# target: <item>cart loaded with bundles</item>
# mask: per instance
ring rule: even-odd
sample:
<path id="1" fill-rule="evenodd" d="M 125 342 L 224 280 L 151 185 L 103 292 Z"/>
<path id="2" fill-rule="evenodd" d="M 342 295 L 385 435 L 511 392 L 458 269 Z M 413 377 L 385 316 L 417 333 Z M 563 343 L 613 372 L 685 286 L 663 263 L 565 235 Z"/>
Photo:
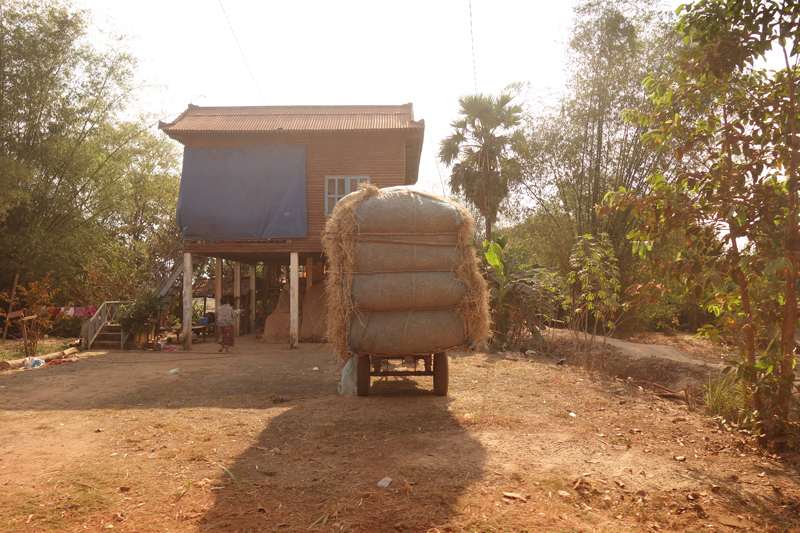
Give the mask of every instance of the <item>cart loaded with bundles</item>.
<path id="1" fill-rule="evenodd" d="M 328 221 L 322 238 L 329 271 L 325 282 L 328 305 L 327 337 L 346 364 L 339 388 L 343 394 L 352 394 L 354 387 L 359 396 L 368 396 L 371 376 L 432 375 L 435 395 L 446 395 L 448 387 L 448 350 L 477 347 L 485 343 L 489 332 L 489 317 L 486 284 L 478 268 L 478 261 L 472 246 L 473 218 L 463 206 L 431 194 L 404 187 L 380 188 L 367 184 L 340 200 Z M 413 360 L 413 370 L 392 370 L 391 360 Z"/>

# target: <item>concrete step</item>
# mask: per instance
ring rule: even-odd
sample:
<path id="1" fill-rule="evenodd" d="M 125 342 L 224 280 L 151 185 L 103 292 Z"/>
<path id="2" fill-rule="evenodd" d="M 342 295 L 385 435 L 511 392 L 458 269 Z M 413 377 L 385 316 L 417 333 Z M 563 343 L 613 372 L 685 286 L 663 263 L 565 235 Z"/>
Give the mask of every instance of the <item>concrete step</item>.
<path id="1" fill-rule="evenodd" d="M 101 330 L 95 338 L 95 342 L 112 342 L 116 341 L 118 344 L 121 338 L 121 333 L 109 333 Z"/>
<path id="2" fill-rule="evenodd" d="M 91 350 L 120 350 L 120 342 L 118 338 L 115 342 L 109 341 L 100 341 L 96 340 L 92 345 Z M 130 346 L 130 341 L 126 344 Z M 126 346 L 126 349 L 129 349 L 128 346 Z"/>

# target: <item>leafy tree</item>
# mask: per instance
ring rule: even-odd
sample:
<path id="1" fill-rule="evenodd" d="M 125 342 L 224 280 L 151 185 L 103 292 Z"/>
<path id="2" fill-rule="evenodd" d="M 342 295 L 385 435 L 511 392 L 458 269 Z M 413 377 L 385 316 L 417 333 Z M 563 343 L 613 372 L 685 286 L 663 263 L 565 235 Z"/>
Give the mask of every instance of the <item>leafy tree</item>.
<path id="1" fill-rule="evenodd" d="M 25 320 L 14 321 L 19 327 L 21 332 L 24 327 L 24 332 L 18 335 L 26 339 L 25 357 L 36 356 L 39 342 L 44 335 L 51 332 L 59 322 L 64 321 L 64 315 L 58 314 L 50 314 L 50 309 L 54 307 L 53 301 L 55 292 L 52 275 L 48 273 L 41 279 L 19 287 L 19 293 L 14 311 L 22 310 Z M 1 293 L 0 299 L 10 301 L 9 294 Z M 0 316 L 5 318 L 7 314 L 5 309 L 1 309 Z"/>
<path id="2" fill-rule="evenodd" d="M 661 266 L 672 261 L 676 256 L 687 254 L 687 247 L 684 237 L 679 233 L 668 235 L 665 242 L 653 242 L 649 248 L 641 246 L 642 256 L 637 255 L 635 262 L 639 269 L 636 275 L 635 282 L 627 288 L 629 308 L 623 320 L 632 319 L 637 327 L 652 331 L 661 331 L 669 334 L 680 328 L 695 332 L 707 323 L 712 315 L 706 310 L 705 301 L 687 299 L 685 283 L 662 271 Z M 624 251 L 626 257 L 631 255 L 629 251 Z"/>
<path id="3" fill-rule="evenodd" d="M 711 309 L 722 319 L 706 331 L 713 336 L 721 327 L 744 331 L 744 363 L 738 368 L 750 397 L 755 432 L 798 445 L 800 433 L 789 409 L 794 375 L 794 331 L 798 321 L 797 272 L 800 247 L 798 164 L 800 160 L 800 100 L 800 41 L 800 4 L 787 0 L 720 0 L 683 6 L 678 29 L 689 46 L 663 75 L 655 75 L 646 81 L 652 107 L 630 114 L 630 121 L 650 129 L 643 139 L 648 149 L 674 157 L 675 167 L 664 165 L 647 179 L 652 192 L 644 196 L 628 190 L 612 196 L 600 213 L 618 209 L 633 209 L 642 221 L 631 234 L 637 249 L 645 254 L 652 243 L 664 241 L 672 232 L 681 231 L 688 245 L 684 252 L 663 265 L 663 270 L 686 284 L 691 297 L 712 299 Z M 771 72 L 757 62 L 772 48 L 782 57 L 783 68 Z M 759 343 L 758 332 L 766 332 L 768 338 Z"/>
<path id="4" fill-rule="evenodd" d="M 513 97 L 508 94 L 502 94 L 496 98 L 490 95 L 476 94 L 459 98 L 461 118 L 451 123 L 454 133 L 442 141 L 439 156 L 440 160 L 452 168 L 449 182 L 453 194 L 460 194 L 477 209 L 484 219 L 486 240 L 492 241 L 492 226 L 496 220 L 498 212 L 509 192 L 509 186 L 519 175 L 519 167 L 513 156 L 513 146 L 523 140 L 520 128 L 522 107 L 511 104 Z"/>
<path id="5" fill-rule="evenodd" d="M 98 44 L 98 34 L 92 34 L 88 13 L 74 8 L 68 1 L 6 0 L 0 10 L 0 186 L 4 191 L 0 201 L 0 247 L 5 253 L 0 269 L 0 284 L 9 284 L 17 272 L 23 280 L 39 279 L 51 270 L 58 285 L 83 301 L 97 301 L 98 297 L 124 298 L 146 276 L 154 256 L 178 235 L 172 215 L 178 186 L 178 155 L 172 143 L 155 133 L 152 118 L 129 119 L 128 107 L 136 97 L 135 60 L 123 51 L 119 40 Z"/>
<path id="6" fill-rule="evenodd" d="M 601 233 L 607 233 L 621 262 L 624 278 L 629 279 L 634 275 L 630 255 L 621 253 L 628 245 L 625 237 L 635 220 L 630 212 L 618 211 L 613 217 L 597 218 L 595 208 L 607 192 L 623 187 L 644 193 L 647 188 L 646 177 L 667 160 L 665 155 L 646 149 L 638 140 L 647 129 L 641 124 L 624 122 L 621 117 L 626 109 L 639 107 L 648 98 L 641 84 L 649 72 L 663 68 L 669 54 L 674 53 L 679 40 L 670 23 L 671 17 L 657 10 L 651 1 L 633 1 L 617 2 L 589 0 L 575 6 L 575 21 L 567 47 L 569 84 L 555 106 L 540 105 L 527 118 L 525 132 L 527 141 L 519 153 L 521 177 L 515 189 L 519 194 L 518 211 L 526 213 L 539 244 L 537 256 L 541 261 L 558 266 L 565 272 L 569 269 L 569 257 L 573 240 L 587 233 L 598 238 Z"/>
<path id="7" fill-rule="evenodd" d="M 571 269 L 567 279 L 572 293 L 564 300 L 563 307 L 569 312 L 568 321 L 575 332 L 591 332 L 590 346 L 595 342 L 599 326 L 604 335 L 616 329 L 615 320 L 625 307 L 620 298 L 619 268 L 608 235 L 602 234 L 597 238 L 587 234 L 576 239 L 570 258 Z M 602 370 L 603 364 L 602 358 L 600 364 Z"/>

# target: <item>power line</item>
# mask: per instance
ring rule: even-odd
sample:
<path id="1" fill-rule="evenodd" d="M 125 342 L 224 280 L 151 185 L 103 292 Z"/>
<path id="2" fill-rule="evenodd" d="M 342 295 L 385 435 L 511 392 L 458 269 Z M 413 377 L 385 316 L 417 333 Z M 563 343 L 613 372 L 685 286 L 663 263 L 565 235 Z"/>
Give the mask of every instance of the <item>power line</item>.
<path id="1" fill-rule="evenodd" d="M 224 7 L 221 0 L 219 0 L 220 6 L 236 42 L 238 46 L 242 57 L 246 67 L 256 87 L 264 105 L 268 105 L 264 97 L 259 85 L 254 76 L 247 60 L 240 42 L 228 17 Z"/>
<path id="2" fill-rule="evenodd" d="M 470 27 L 470 31 L 472 51 L 473 69 L 475 90 L 475 94 L 478 95 L 477 77 L 477 73 L 475 56 L 474 45 L 473 20 L 471 5 L 471 0 L 469 0 Z"/>
<path id="3" fill-rule="evenodd" d="M 434 159 L 439 177 L 443 193 L 443 197 L 447 198 L 447 194 L 446 192 L 444 183 L 439 165 L 439 159 L 436 154 L 434 147 L 432 143 L 429 138 L 429 144 L 432 150 Z"/>

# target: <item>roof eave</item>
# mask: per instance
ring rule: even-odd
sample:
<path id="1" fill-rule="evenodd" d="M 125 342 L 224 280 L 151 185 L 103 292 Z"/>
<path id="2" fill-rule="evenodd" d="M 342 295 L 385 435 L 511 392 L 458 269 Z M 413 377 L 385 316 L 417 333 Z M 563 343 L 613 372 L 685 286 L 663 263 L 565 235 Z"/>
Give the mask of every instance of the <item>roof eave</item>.
<path id="1" fill-rule="evenodd" d="M 416 127 L 396 128 L 369 128 L 327 129 L 283 129 L 283 128 L 267 130 L 266 129 L 250 130 L 216 129 L 187 129 L 171 128 L 167 125 L 159 124 L 159 129 L 168 134 L 172 133 L 181 134 L 204 134 L 208 133 L 221 134 L 219 133 L 232 134 L 267 133 L 300 133 L 304 134 L 313 133 L 356 133 L 379 132 L 389 132 L 420 131 L 425 128 Z"/>

